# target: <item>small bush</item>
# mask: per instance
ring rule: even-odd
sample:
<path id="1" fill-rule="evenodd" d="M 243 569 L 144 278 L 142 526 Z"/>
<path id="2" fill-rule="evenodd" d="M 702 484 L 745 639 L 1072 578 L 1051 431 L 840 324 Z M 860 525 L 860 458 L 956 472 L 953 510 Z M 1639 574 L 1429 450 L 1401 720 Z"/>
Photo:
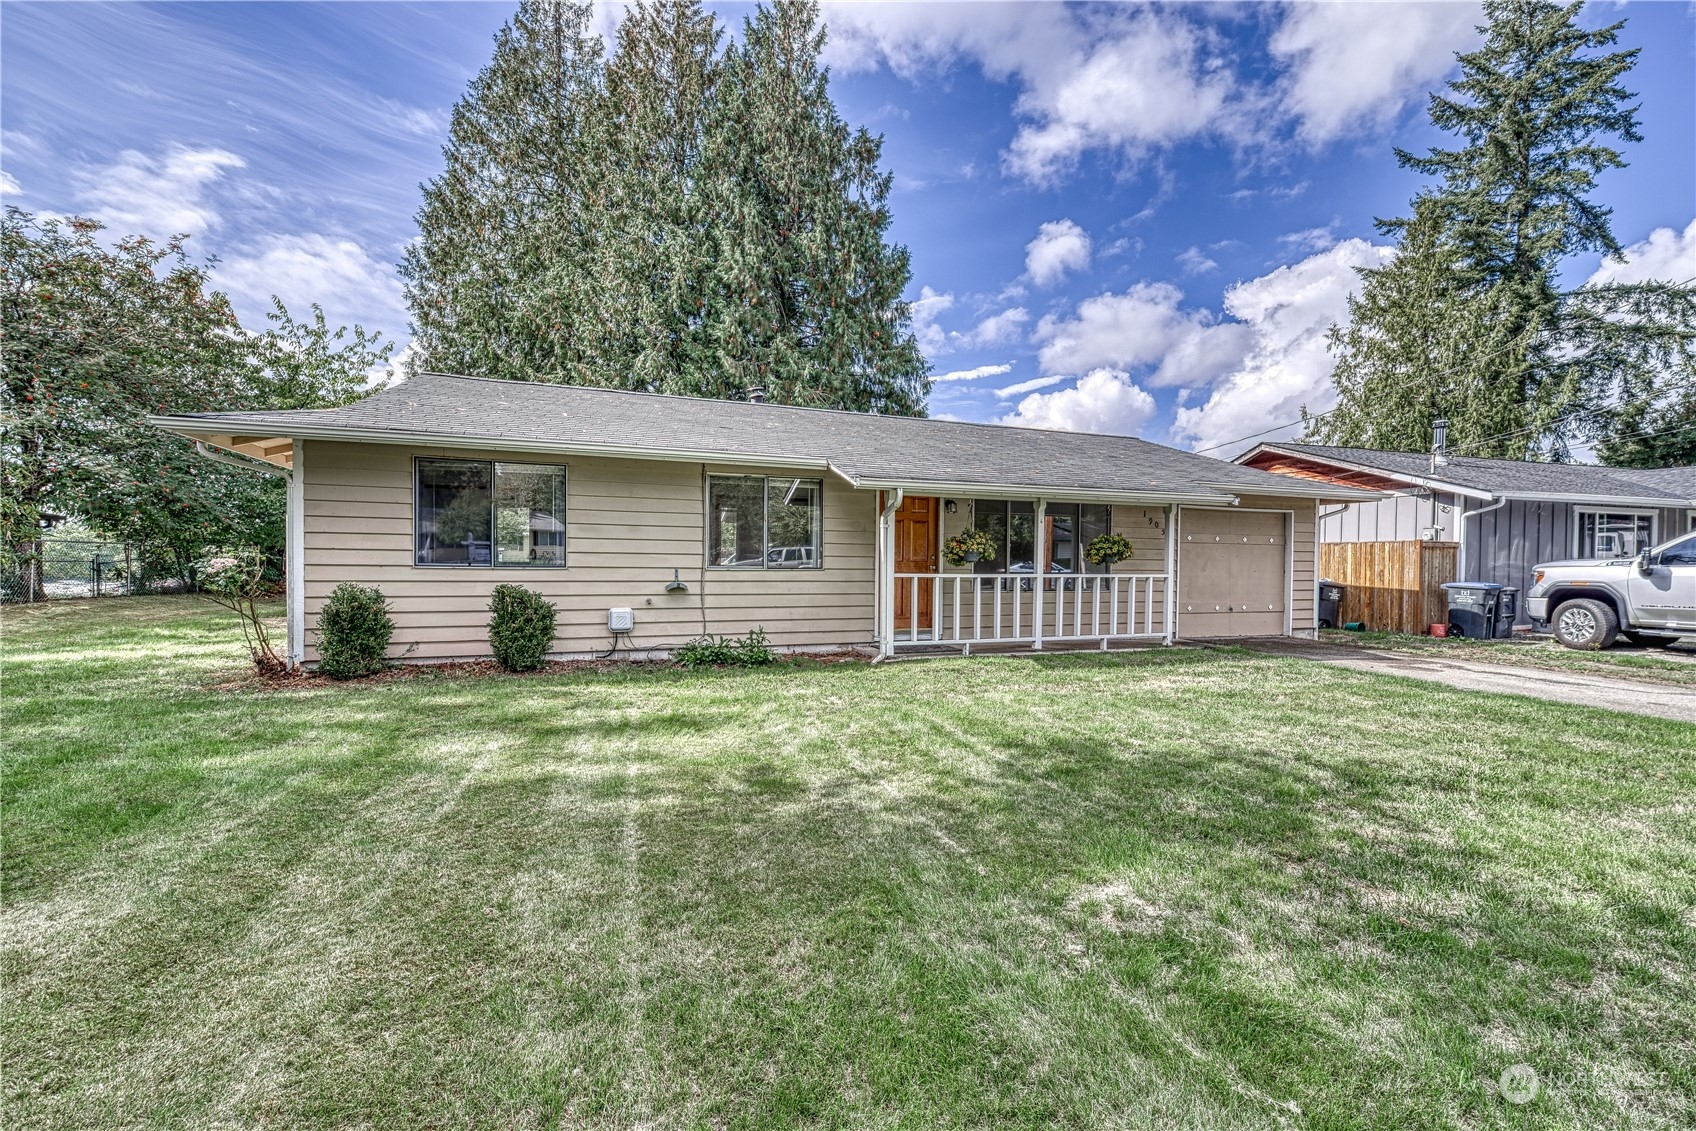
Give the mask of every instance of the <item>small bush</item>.
<path id="1" fill-rule="evenodd" d="M 329 596 L 318 618 L 319 670 L 336 679 L 352 679 L 383 670 L 388 644 L 395 628 L 384 597 L 377 587 L 366 587 L 351 583 L 341 583 Z"/>
<path id="2" fill-rule="evenodd" d="M 555 635 L 556 607 L 540 595 L 518 584 L 499 584 L 493 590 L 489 606 L 492 616 L 489 625 L 490 644 L 495 659 L 509 671 L 526 671 L 538 668 Z"/>
<path id="3" fill-rule="evenodd" d="M 685 667 L 694 668 L 717 666 L 757 667 L 775 663 L 779 657 L 769 646 L 764 628 L 757 628 L 740 638 L 702 636 L 673 650 L 673 659 Z"/>

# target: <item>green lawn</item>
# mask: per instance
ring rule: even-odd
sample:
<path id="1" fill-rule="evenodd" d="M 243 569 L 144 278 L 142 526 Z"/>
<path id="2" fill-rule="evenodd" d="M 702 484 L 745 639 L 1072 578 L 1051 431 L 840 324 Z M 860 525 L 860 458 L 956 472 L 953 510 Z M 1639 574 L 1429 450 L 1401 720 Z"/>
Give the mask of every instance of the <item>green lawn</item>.
<path id="1" fill-rule="evenodd" d="M 1696 727 L 1443 689 L 1288 659 L 1200 650 L 689 673 L 667 669 L 230 691 L 241 648 L 233 623 L 205 606 L 163 597 L 4 612 L 3 1122 L 7 1128 L 214 1127 L 1689 1127 L 1696 1123 L 1696 761 Z M 1541 1073 L 1543 1091 L 1522 1107 L 1493 1096 L 1489 1083 L 1521 1061 Z"/>
<path id="2" fill-rule="evenodd" d="M 1636 681 L 1696 686 L 1696 647 L 1686 640 L 1669 647 L 1635 647 L 1622 643 L 1603 651 L 1583 651 L 1565 648 L 1548 636 L 1520 635 L 1508 640 L 1475 640 L 1457 637 L 1445 638 L 1382 632 L 1326 631 L 1319 633 L 1323 642 L 1454 658 L 1500 665 L 1611 676 Z"/>

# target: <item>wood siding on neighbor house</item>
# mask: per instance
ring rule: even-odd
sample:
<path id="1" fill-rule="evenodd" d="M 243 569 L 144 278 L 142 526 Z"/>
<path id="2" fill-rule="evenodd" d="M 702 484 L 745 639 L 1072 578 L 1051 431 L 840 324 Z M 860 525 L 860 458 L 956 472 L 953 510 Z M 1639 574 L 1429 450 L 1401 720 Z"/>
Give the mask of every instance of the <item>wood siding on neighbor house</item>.
<path id="1" fill-rule="evenodd" d="M 631 606 L 637 626 L 628 643 L 635 650 L 669 648 L 703 633 L 737 635 L 761 626 L 776 646 L 801 647 L 868 643 L 874 634 L 875 499 L 824 474 L 821 568 L 786 570 L 706 569 L 704 541 L 705 474 L 785 475 L 783 470 L 632 459 L 523 457 L 534 462 L 559 462 L 567 466 L 566 567 L 556 568 L 416 566 L 413 551 L 413 458 L 514 459 L 514 455 L 454 447 L 432 448 L 313 441 L 304 446 L 307 663 L 316 661 L 315 628 L 323 600 L 344 580 L 379 587 L 390 600 L 396 627 L 390 655 L 425 660 L 487 656 L 488 596 L 497 583 L 523 583 L 560 608 L 555 653 L 582 654 L 608 649 L 607 609 Z M 689 588 L 686 594 L 667 594 L 674 569 Z M 818 470 L 797 470 L 789 474 L 821 479 Z"/>

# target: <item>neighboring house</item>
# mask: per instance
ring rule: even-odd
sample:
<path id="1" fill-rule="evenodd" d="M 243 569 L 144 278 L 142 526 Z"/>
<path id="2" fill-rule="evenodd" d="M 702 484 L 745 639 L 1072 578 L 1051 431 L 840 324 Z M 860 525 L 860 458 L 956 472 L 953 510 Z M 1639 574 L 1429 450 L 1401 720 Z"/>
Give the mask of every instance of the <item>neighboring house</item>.
<path id="1" fill-rule="evenodd" d="M 660 654 L 702 633 L 735 635 L 760 626 L 779 647 L 826 648 L 875 644 L 884 656 L 912 647 L 1051 644 L 1314 632 L 1317 504 L 1374 497 L 1357 489 L 1276 476 L 1131 438 L 426 374 L 339 409 L 156 416 L 153 424 L 289 475 L 288 554 L 290 645 L 294 662 L 314 662 L 311 626 L 328 593 L 342 581 L 379 586 L 393 604 L 395 653 L 426 660 L 487 656 L 487 599 L 496 583 L 522 582 L 560 607 L 555 654 L 575 657 L 609 650 L 608 610 L 633 608 L 636 629 L 619 645 L 636 654 Z M 974 525 L 992 533 L 997 557 L 952 569 L 941 558 L 943 539 Z M 1127 536 L 1136 554 L 1109 570 L 1084 561 L 1083 546 L 1108 529 Z"/>
<path id="2" fill-rule="evenodd" d="M 1625 557 L 1696 528 L 1696 467 L 1644 470 L 1453 456 L 1435 461 L 1430 453 L 1390 452 L 1345 447 L 1280 442 L 1264 443 L 1237 458 L 1238 464 L 1307 482 L 1364 487 L 1386 493 L 1373 501 L 1352 503 L 1321 514 L 1318 525 L 1321 542 L 1401 542 L 1419 540 L 1459 543 L 1454 580 L 1498 582 L 1528 592 L 1535 563 L 1576 558 Z M 1519 624 L 1530 624 L 1521 600 Z"/>

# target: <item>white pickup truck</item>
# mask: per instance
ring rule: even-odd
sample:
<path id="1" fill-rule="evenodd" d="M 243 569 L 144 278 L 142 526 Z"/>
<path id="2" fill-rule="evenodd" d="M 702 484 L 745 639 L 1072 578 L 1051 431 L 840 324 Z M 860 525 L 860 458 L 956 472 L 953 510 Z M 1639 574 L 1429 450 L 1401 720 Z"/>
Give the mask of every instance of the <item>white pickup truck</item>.
<path id="1" fill-rule="evenodd" d="M 1569 648 L 1591 650 L 1606 649 L 1622 636 L 1633 643 L 1667 646 L 1684 636 L 1696 636 L 1696 534 L 1689 534 L 1629 558 L 1563 561 L 1536 565 L 1526 604 L 1529 616 L 1539 624 L 1548 624 L 1557 640 Z"/>

